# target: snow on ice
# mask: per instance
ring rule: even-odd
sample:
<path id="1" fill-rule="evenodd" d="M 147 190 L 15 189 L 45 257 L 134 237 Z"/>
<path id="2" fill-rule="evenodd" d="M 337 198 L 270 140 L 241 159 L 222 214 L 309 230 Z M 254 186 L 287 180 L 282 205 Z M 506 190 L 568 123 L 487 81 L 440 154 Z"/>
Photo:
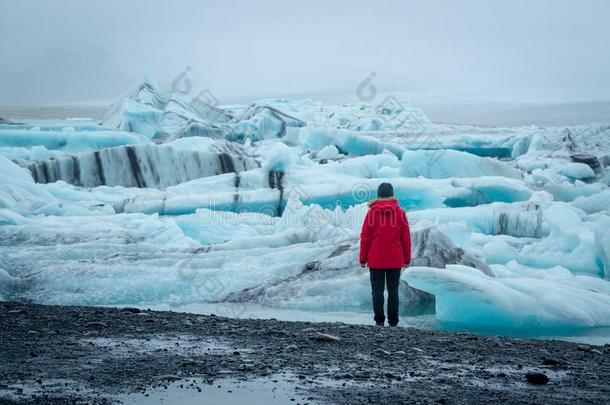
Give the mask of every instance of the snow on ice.
<path id="1" fill-rule="evenodd" d="M 386 108 L 362 103 L 327 105 L 313 101 L 261 100 L 250 105 L 222 107 L 161 90 L 151 78 L 144 79 L 117 101 L 98 126 L 61 123 L 45 126 L 0 124 L 0 299 L 20 299 L 57 304 L 183 306 L 201 303 L 254 303 L 274 308 L 357 311 L 370 307 L 368 276 L 357 264 L 359 230 L 369 201 L 381 181 L 391 182 L 413 225 L 414 266 L 403 273 L 401 285 L 402 302 L 413 304 L 434 299 L 439 322 L 474 328 L 538 329 L 610 326 L 610 124 L 594 124 L 571 127 L 543 127 L 494 128 L 432 123 L 415 107 Z"/>

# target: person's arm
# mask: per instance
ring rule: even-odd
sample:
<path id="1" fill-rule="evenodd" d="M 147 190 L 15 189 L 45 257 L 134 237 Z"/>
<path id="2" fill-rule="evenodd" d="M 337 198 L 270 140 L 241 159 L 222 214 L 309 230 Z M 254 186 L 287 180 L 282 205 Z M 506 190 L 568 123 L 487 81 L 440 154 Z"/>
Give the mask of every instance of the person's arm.
<path id="1" fill-rule="evenodd" d="M 407 267 L 411 262 L 411 241 L 410 228 L 408 220 L 405 212 L 403 210 L 402 215 L 402 223 L 401 238 L 401 242 L 403 251 L 404 263 Z"/>
<path id="2" fill-rule="evenodd" d="M 363 267 L 368 261 L 368 252 L 370 247 L 372 235 L 372 216 L 370 215 L 370 211 L 368 211 L 365 217 L 361 232 L 359 262 Z"/>

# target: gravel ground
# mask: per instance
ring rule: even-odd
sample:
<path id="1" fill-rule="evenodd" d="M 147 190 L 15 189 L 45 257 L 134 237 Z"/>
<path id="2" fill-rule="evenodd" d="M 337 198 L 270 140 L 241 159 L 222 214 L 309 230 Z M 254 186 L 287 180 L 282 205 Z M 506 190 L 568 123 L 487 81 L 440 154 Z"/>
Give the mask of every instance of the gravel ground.
<path id="1" fill-rule="evenodd" d="M 418 330 L 410 328 L 386 328 L 335 323 L 286 322 L 277 320 L 232 319 L 205 315 L 125 309 L 53 306 L 0 302 L 0 403 L 116 403 L 140 395 L 144 399 L 162 389 L 191 389 L 196 400 L 197 393 L 206 394 L 206 386 L 235 388 L 252 380 L 282 384 L 295 393 L 274 400 L 279 403 L 321 403 L 360 404 L 379 403 L 572 403 L 610 403 L 610 346 L 589 346 L 559 341 L 526 340 Z M 220 399 L 223 403 L 238 403 L 236 391 L 227 390 Z M 203 397 L 197 403 L 206 403 Z"/>

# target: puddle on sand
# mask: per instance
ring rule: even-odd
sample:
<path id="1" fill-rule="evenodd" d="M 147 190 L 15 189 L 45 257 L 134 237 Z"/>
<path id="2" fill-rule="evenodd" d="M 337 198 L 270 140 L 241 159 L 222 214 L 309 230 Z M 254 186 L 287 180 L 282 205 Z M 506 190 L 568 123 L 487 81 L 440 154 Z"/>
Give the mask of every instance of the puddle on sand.
<path id="1" fill-rule="evenodd" d="M 153 404 L 170 404 L 193 405 L 209 404 L 250 405 L 285 404 L 289 403 L 298 404 L 314 404 L 319 403 L 306 392 L 304 388 L 298 386 L 297 382 L 280 375 L 272 375 L 249 380 L 224 379 L 214 380 L 211 384 L 202 379 L 186 379 L 165 384 L 166 388 L 160 387 L 149 389 L 142 393 L 134 393 L 117 396 L 113 398 L 124 404 L 130 405 Z"/>

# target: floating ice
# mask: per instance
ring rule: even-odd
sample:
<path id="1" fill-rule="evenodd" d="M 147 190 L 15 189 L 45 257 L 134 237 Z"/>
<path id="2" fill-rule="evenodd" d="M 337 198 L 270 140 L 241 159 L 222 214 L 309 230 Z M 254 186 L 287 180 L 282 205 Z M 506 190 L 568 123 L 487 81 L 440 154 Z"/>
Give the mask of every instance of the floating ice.
<path id="1" fill-rule="evenodd" d="M 492 278 L 471 267 L 450 265 L 445 269 L 422 267 L 409 268 L 404 276 L 411 286 L 435 295 L 436 301 L 436 316 L 439 321 L 474 328 L 502 328 L 519 329 L 542 328 L 571 328 L 605 326 L 610 325 L 610 283 L 597 278 L 572 276 L 563 274 L 559 276 L 540 274 L 538 278 L 514 276 L 503 278 Z"/>
<path id="2" fill-rule="evenodd" d="M 550 234 L 540 242 L 525 246 L 517 257 L 520 263 L 527 264 L 537 267 L 548 268 L 558 265 L 565 267 L 576 273 L 586 273 L 603 277 L 603 269 L 596 253 L 594 231 L 589 224 L 583 222 L 576 211 L 566 203 L 555 203 L 544 211 L 544 217 L 550 228 Z"/>
<path id="3" fill-rule="evenodd" d="M 335 145 L 327 145 L 319 151 L 316 155 L 319 159 L 332 159 L 336 158 L 339 154 L 339 152 Z"/>
<path id="4" fill-rule="evenodd" d="M 560 172 L 564 175 L 572 179 L 587 179 L 595 177 L 595 173 L 592 168 L 587 165 L 583 163 L 570 163 L 563 168 Z"/>
<path id="5" fill-rule="evenodd" d="M 40 210 L 57 209 L 59 201 L 50 194 L 39 185 L 35 184 L 28 171 L 18 166 L 4 157 L 0 155 L 0 208 L 6 208 L 21 214 L 31 214 L 36 213 Z"/>
<path id="6" fill-rule="evenodd" d="M 450 150 L 422 150 L 418 151 L 408 151 L 403 154 L 402 158 L 401 175 L 408 177 L 445 178 L 455 177 L 462 178 L 488 176 L 502 176 L 507 177 L 520 178 L 522 174 L 518 170 L 506 163 L 491 158 L 481 157 L 465 152 Z"/>
<path id="7" fill-rule="evenodd" d="M 139 145 L 104 149 L 96 152 L 38 162 L 28 166 L 35 180 L 41 183 L 48 183 L 62 180 L 72 184 L 87 187 L 95 187 L 101 185 L 135 187 L 165 187 L 198 178 L 230 172 L 236 172 L 256 167 L 256 161 L 234 146 L 230 150 L 235 150 L 239 154 L 232 154 L 225 152 L 191 150 L 180 147 L 181 139 L 174 144 L 160 145 Z"/>
<path id="8" fill-rule="evenodd" d="M 389 98 L 375 106 L 364 103 L 328 105 L 313 101 L 264 100 L 241 106 L 218 106 L 209 93 L 193 97 L 161 90 L 151 78 L 145 78 L 113 105 L 99 125 L 51 124 L 0 124 L 0 298 L 44 303 L 87 304 L 196 305 L 200 303 L 243 305 L 256 304 L 305 310 L 368 310 L 371 296 L 367 273 L 357 263 L 358 235 L 367 207 L 380 182 L 391 182 L 402 207 L 407 210 L 413 232 L 414 266 L 402 276 L 401 293 L 404 303 L 436 299 L 438 319 L 470 327 L 533 328 L 597 326 L 608 324 L 610 220 L 609 189 L 610 124 L 592 124 L 566 128 L 540 127 L 504 128 L 430 123 L 421 110 Z"/>
<path id="9" fill-rule="evenodd" d="M 284 171 L 290 166 L 295 159 L 294 151 L 283 143 L 281 142 L 277 142 L 272 145 L 270 149 L 267 153 L 267 158 L 264 163 L 264 167 L 269 170 Z"/>
<path id="10" fill-rule="evenodd" d="M 0 147 L 19 147 L 24 148 L 43 147 L 49 150 L 58 150 L 66 152 L 78 152 L 90 150 L 96 150 L 111 147 L 149 142 L 147 138 L 138 133 L 131 133 L 119 131 L 103 130 L 98 130 L 92 131 L 87 128 L 79 129 L 78 131 L 18 129 L 4 128 L 0 128 Z"/>

